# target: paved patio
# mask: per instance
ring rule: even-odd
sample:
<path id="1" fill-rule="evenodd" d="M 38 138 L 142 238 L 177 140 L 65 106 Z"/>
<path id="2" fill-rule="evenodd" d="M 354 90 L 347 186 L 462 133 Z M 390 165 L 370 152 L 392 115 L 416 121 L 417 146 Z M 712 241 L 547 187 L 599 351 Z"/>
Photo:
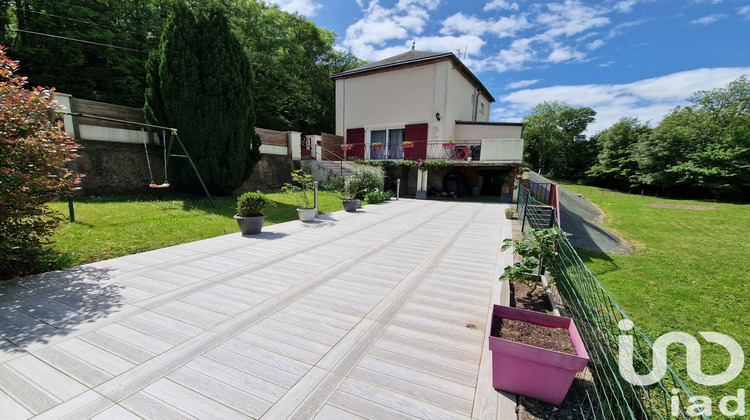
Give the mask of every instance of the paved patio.
<path id="1" fill-rule="evenodd" d="M 0 385 L 0 412 L 3 418 L 192 418 L 215 419 L 244 418 L 390 418 L 515 418 L 515 399 L 492 389 L 486 334 L 491 303 L 499 301 L 501 287 L 497 279 L 511 255 L 499 252 L 503 239 L 511 235 L 511 224 L 503 217 L 504 204 L 403 200 L 367 206 L 356 214 L 341 212 L 323 216 L 315 223 L 290 222 L 266 227 L 261 235 L 244 238 L 238 233 L 0 284 Z"/>

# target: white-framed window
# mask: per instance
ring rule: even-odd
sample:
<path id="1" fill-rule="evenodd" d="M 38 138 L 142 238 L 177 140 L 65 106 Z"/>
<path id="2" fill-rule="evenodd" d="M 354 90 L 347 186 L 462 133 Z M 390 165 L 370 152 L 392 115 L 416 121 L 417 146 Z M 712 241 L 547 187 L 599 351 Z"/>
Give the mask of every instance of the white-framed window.
<path id="1" fill-rule="evenodd" d="M 378 160 L 383 159 L 403 159 L 403 150 L 402 145 L 404 138 L 404 126 L 401 127 L 375 128 L 368 130 L 369 158 Z M 371 146 L 375 143 L 381 143 L 384 147 L 381 149 L 376 149 Z"/>

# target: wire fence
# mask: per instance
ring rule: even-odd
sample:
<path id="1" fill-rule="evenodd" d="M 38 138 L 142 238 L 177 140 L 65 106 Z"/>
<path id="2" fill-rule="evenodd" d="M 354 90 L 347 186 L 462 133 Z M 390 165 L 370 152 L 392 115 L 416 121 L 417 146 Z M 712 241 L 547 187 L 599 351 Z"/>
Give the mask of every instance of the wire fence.
<path id="1" fill-rule="evenodd" d="M 551 272 L 563 302 L 560 313 L 573 319 L 582 337 L 590 357 L 589 368 L 592 378 L 592 384 L 585 399 L 590 406 L 585 411 L 594 415 L 589 418 L 624 419 L 654 419 L 695 418 L 695 413 L 687 414 L 686 409 L 692 404 L 688 401 L 693 395 L 669 366 L 662 380 L 652 385 L 642 386 L 627 381 L 620 372 L 620 340 L 633 342 L 632 363 L 635 373 L 648 374 L 653 366 L 653 343 L 629 322 L 628 316 L 587 267 L 569 241 L 563 234 L 558 243 L 559 262 Z M 549 206 L 538 188 L 532 184 L 520 186 L 517 210 L 523 230 L 558 227 L 557 206 Z M 708 419 L 705 415 L 701 414 L 701 418 Z"/>

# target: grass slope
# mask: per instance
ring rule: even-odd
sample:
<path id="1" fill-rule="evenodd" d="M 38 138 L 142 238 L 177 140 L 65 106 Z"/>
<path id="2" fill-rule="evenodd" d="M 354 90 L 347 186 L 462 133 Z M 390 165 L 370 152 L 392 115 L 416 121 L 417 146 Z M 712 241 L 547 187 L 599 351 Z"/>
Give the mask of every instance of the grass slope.
<path id="1" fill-rule="evenodd" d="M 236 201 L 234 197 L 215 198 L 217 209 L 212 208 L 205 197 L 168 195 L 162 200 L 157 200 L 152 197 L 124 196 L 120 197 L 81 197 L 75 199 L 76 223 L 65 223 L 58 228 L 53 248 L 61 253 L 53 268 L 62 268 L 141 252 L 232 233 L 240 232 L 234 218 Z M 266 195 L 277 204 L 267 210 L 265 226 L 297 219 L 296 209 L 290 196 L 282 193 L 270 193 Z M 328 213 L 342 209 L 342 204 L 335 192 L 319 192 L 319 213 Z M 52 203 L 51 207 L 64 214 L 68 215 L 67 202 Z"/>
<path id="2" fill-rule="evenodd" d="M 621 235 L 633 244 L 634 254 L 624 256 L 580 252 L 582 258 L 635 323 L 652 341 L 662 334 L 672 331 L 682 331 L 697 337 L 703 347 L 702 367 L 705 374 L 719 374 L 729 365 L 729 355 L 721 346 L 706 342 L 698 335 L 698 331 L 712 331 L 725 334 L 735 339 L 745 351 L 745 369 L 735 380 L 721 387 L 704 387 L 691 381 L 686 373 L 684 347 L 680 345 L 670 346 L 670 360 L 680 377 L 696 395 L 711 396 L 714 407 L 714 418 L 721 418 L 716 405 L 724 395 L 736 395 L 739 388 L 750 390 L 750 294 L 750 207 L 745 205 L 697 201 L 682 201 L 618 193 L 597 188 L 562 184 L 567 188 L 596 203 L 608 216 L 605 226 Z M 711 206 L 713 210 L 650 207 L 649 203 L 661 203 L 680 206 Z"/>

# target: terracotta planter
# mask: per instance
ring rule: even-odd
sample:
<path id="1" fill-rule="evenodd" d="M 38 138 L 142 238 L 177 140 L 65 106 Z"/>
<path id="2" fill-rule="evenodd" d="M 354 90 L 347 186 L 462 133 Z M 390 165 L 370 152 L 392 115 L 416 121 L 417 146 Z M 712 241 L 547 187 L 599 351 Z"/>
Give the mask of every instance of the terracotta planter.
<path id="1" fill-rule="evenodd" d="M 414 147 L 414 144 L 402 144 L 402 147 L 405 149 L 409 149 Z"/>
<path id="2" fill-rule="evenodd" d="M 444 148 L 454 148 L 455 146 L 455 144 L 453 143 L 444 143 L 442 144 Z"/>
<path id="3" fill-rule="evenodd" d="M 266 215 L 257 216 L 249 217 L 244 217 L 236 215 L 233 217 L 236 219 L 242 235 L 250 235 L 259 234 L 262 229 Z"/>
<path id="4" fill-rule="evenodd" d="M 351 150 L 352 148 L 352 146 L 350 145 L 342 145 L 341 148 L 343 150 Z"/>
<path id="5" fill-rule="evenodd" d="M 360 201 L 359 199 L 354 199 L 352 200 L 342 200 L 343 207 L 346 212 L 356 212 L 357 209 L 359 205 Z"/>
<path id="6" fill-rule="evenodd" d="M 383 149 L 384 147 L 384 145 L 371 145 L 372 149 Z"/>
<path id="7" fill-rule="evenodd" d="M 489 339 L 489 348 L 492 353 L 493 388 L 533 398 L 559 406 L 563 401 L 577 372 L 583 371 L 589 360 L 585 347 L 572 319 L 533 311 L 498 305 L 493 306 L 493 320 L 497 317 L 527 322 L 548 327 L 565 328 L 578 355 L 573 355 L 519 343 L 492 336 Z M 491 331 L 496 330 L 493 324 Z"/>
<path id="8" fill-rule="evenodd" d="M 314 220 L 318 209 L 312 208 L 307 209 L 303 209 L 297 208 L 299 219 L 303 222 L 309 222 Z"/>

